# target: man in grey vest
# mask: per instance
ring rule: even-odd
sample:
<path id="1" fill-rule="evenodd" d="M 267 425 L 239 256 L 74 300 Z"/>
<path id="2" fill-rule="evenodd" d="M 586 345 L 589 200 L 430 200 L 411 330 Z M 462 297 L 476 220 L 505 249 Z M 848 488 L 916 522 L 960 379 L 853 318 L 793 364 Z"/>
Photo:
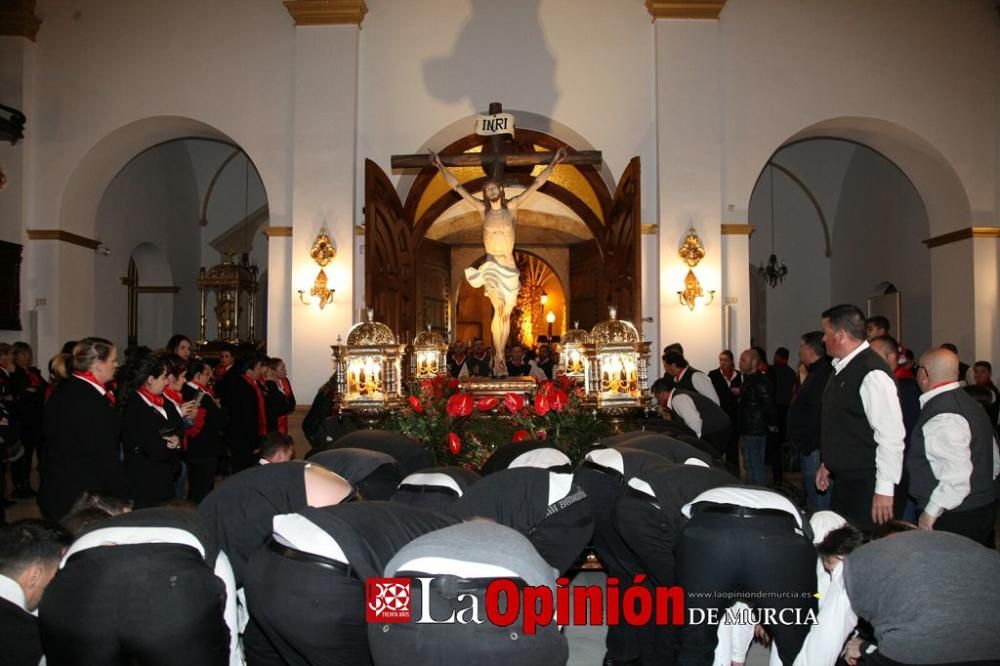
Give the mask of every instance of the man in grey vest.
<path id="1" fill-rule="evenodd" d="M 816 486 L 822 493 L 828 489 L 833 478 L 830 508 L 860 528 L 868 530 L 893 518 L 894 486 L 900 482 L 903 464 L 905 430 L 895 382 L 887 363 L 871 349 L 865 338 L 865 318 L 861 310 L 852 305 L 839 305 L 824 311 L 822 322 L 827 353 L 833 357 L 833 374 L 828 381 L 823 394 L 821 441 L 821 464 L 816 476 Z"/>
<path id="2" fill-rule="evenodd" d="M 651 390 L 658 403 L 670 413 L 672 419 L 681 421 L 694 432 L 696 436 L 711 445 L 719 455 L 726 451 L 732 426 L 728 415 L 719 405 L 697 391 L 684 389 L 667 377 L 655 381 Z"/>
<path id="3" fill-rule="evenodd" d="M 939 348 L 928 351 L 921 357 L 916 376 L 922 394 L 920 398 L 921 412 L 911 435 L 911 449 L 906 463 L 910 478 L 910 492 L 921 511 L 918 523 L 922 529 L 936 529 L 960 534 L 992 548 L 994 540 L 995 495 L 993 486 L 998 456 L 991 423 L 985 410 L 962 389 L 957 381 L 959 358 L 948 349 Z"/>

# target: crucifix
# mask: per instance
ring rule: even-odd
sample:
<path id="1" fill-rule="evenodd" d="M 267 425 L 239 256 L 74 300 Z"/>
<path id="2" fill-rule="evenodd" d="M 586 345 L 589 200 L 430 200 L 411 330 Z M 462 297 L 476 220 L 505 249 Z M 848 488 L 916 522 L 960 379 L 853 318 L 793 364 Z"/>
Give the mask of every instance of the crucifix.
<path id="1" fill-rule="evenodd" d="M 524 153 L 506 152 L 505 135 L 514 135 L 514 117 L 503 113 L 501 103 L 490 103 L 489 115 L 477 117 L 476 134 L 489 136 L 488 150 L 479 153 L 395 155 L 390 159 L 392 168 L 422 168 L 431 163 L 439 169 L 449 186 L 482 215 L 483 223 L 483 240 L 487 258 L 478 268 L 466 268 L 466 279 L 475 288 L 483 287 L 494 308 L 491 330 L 494 351 L 492 370 L 494 376 L 502 377 L 507 375 L 504 357 L 506 342 L 509 337 L 510 319 L 520 288 L 519 273 L 513 257 L 517 212 L 520 205 L 546 182 L 557 164 L 597 164 L 601 162 L 601 151 L 581 151 L 570 154 L 565 146 L 559 150 Z M 503 169 L 507 166 L 533 166 L 548 165 L 522 193 L 508 199 L 505 195 Z M 449 170 L 448 166 L 481 166 L 489 178 L 483 183 L 481 199 L 470 194 Z"/>

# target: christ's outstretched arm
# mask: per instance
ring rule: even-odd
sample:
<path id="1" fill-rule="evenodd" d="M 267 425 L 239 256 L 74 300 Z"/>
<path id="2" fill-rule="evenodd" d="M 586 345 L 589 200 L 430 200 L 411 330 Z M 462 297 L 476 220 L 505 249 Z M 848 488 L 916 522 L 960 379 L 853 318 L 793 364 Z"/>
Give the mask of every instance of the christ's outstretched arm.
<path id="1" fill-rule="evenodd" d="M 525 190 L 525 191 L 507 201 L 508 207 L 515 208 L 524 200 L 540 188 L 549 178 L 554 168 L 564 160 L 568 152 L 566 147 L 560 147 L 556 153 L 552 161 Z"/>
<path id="2" fill-rule="evenodd" d="M 438 155 L 434 152 L 430 150 L 431 163 L 438 168 L 448 185 L 466 201 L 477 209 L 483 209 L 484 202 L 470 194 L 461 184 L 458 180 L 442 162 Z"/>

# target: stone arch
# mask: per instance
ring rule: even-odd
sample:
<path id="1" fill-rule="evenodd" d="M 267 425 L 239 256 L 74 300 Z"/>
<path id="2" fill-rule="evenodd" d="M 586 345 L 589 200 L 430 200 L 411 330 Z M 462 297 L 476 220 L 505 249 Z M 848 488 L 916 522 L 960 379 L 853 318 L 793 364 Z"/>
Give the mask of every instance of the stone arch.
<path id="1" fill-rule="evenodd" d="M 878 153 L 897 166 L 911 182 L 924 203 L 928 217 L 930 236 L 936 236 L 972 225 L 972 213 L 968 194 L 955 169 L 941 151 L 923 137 L 899 124 L 878 118 L 861 116 L 843 116 L 820 121 L 803 128 L 784 141 L 774 152 L 788 146 L 808 139 L 823 138 L 843 139 L 864 145 Z"/>

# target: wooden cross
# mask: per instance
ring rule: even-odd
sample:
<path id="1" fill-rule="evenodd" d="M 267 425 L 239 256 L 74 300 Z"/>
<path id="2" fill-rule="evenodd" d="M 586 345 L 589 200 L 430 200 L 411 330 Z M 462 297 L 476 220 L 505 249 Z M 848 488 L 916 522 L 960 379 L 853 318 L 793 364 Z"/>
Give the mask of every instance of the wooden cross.
<path id="1" fill-rule="evenodd" d="M 548 165 L 555 155 L 555 151 L 537 151 L 521 153 L 505 152 L 509 142 L 505 142 L 503 133 L 489 136 L 490 151 L 485 150 L 479 153 L 442 153 L 438 155 L 444 165 L 458 167 L 479 166 L 493 179 L 502 184 L 505 167 Z M 423 168 L 431 163 L 429 154 L 391 155 L 391 165 L 392 169 Z M 574 152 L 567 155 L 562 164 L 574 165 L 600 164 L 602 160 L 601 151 L 589 150 Z M 502 114 L 502 105 L 498 102 L 492 102 L 489 107 L 489 115 Z"/>

